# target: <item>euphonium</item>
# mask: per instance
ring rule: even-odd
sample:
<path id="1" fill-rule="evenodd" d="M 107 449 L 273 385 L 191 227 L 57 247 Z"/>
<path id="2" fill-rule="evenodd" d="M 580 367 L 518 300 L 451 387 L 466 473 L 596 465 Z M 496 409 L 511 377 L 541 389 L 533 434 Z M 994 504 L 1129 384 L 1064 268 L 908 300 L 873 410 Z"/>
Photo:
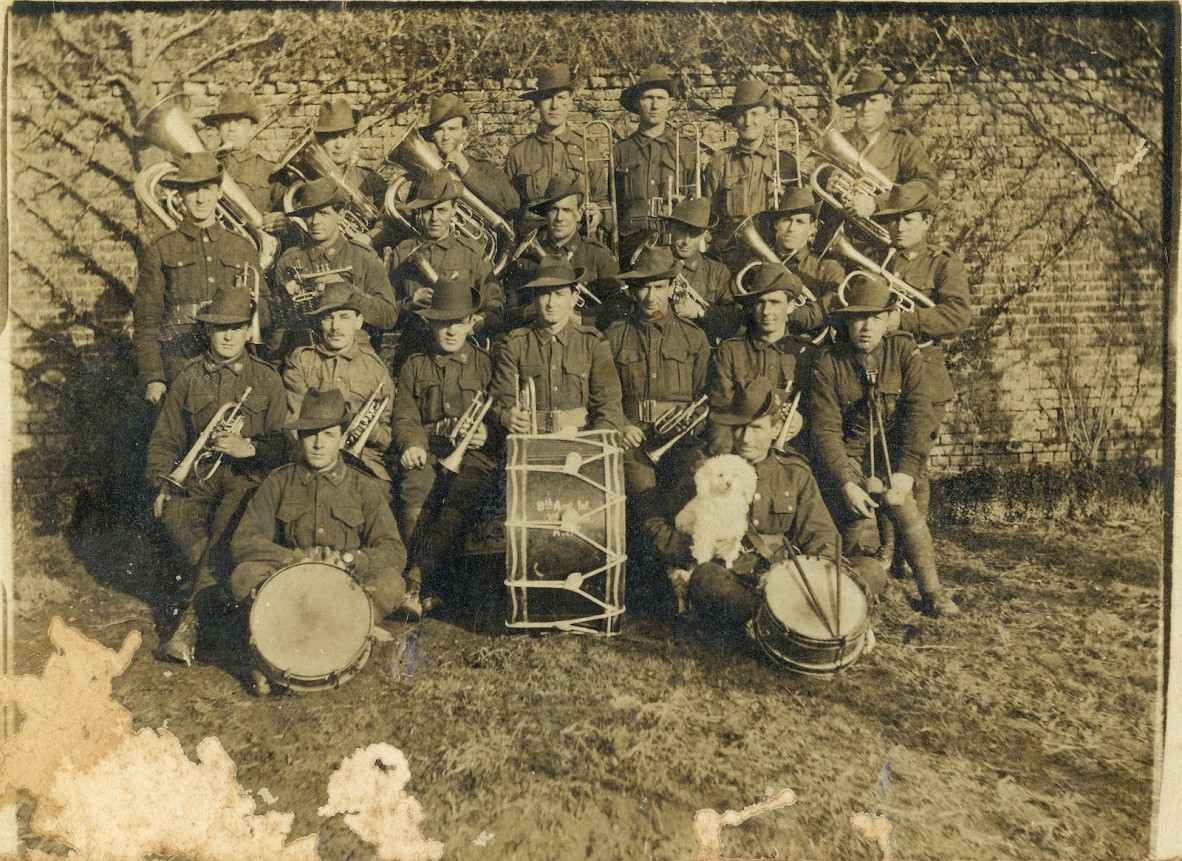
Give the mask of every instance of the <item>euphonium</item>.
<path id="1" fill-rule="evenodd" d="M 220 437 L 237 433 L 243 428 L 244 417 L 241 413 L 246 400 L 253 388 L 247 387 L 238 401 L 222 404 L 210 420 L 189 451 L 172 472 L 164 480 L 178 489 L 183 489 L 186 481 L 191 474 L 195 475 L 199 481 L 205 481 L 212 477 L 220 466 L 224 456 L 223 452 L 214 453 L 211 443 Z M 213 463 L 203 474 L 201 465 L 211 458 L 215 458 Z"/>
<path id="2" fill-rule="evenodd" d="M 476 396 L 462 415 L 449 435 L 449 438 L 455 446 L 451 454 L 438 461 L 439 467 L 458 475 L 463 458 L 480 428 L 492 404 L 492 398 L 480 392 Z"/>
<path id="3" fill-rule="evenodd" d="M 500 274 L 507 263 L 514 244 L 515 235 L 512 227 L 465 184 L 462 196 L 456 203 L 456 213 L 453 217 L 453 228 L 460 234 L 476 241 L 482 245 L 493 267 L 493 274 Z M 391 179 L 384 202 L 385 211 L 390 217 L 405 221 L 396 204 L 406 194 L 405 186 L 447 165 L 432 145 L 425 141 L 416 127 L 412 125 L 405 136 L 388 154 L 387 160 L 403 171 L 403 176 Z M 418 229 L 408 225 L 413 233 L 418 234 Z"/>
<path id="4" fill-rule="evenodd" d="M 151 110 L 141 124 L 140 135 L 150 144 L 168 152 L 174 157 L 187 153 L 207 152 L 188 115 L 188 97 L 176 92 L 161 101 Z M 273 263 L 279 249 L 279 241 L 262 229 L 262 216 L 238 183 L 223 170 L 221 184 L 222 196 L 217 205 L 217 218 L 223 227 L 248 239 L 260 252 L 260 269 L 265 270 Z M 179 169 L 172 162 L 162 162 L 148 167 L 138 174 L 134 186 L 136 195 L 142 205 L 151 212 L 170 230 L 174 230 L 183 218 L 184 211 L 179 192 L 159 184 Z"/>
<path id="5" fill-rule="evenodd" d="M 390 396 L 380 396 L 384 388 L 384 383 L 379 383 L 375 389 L 347 426 L 345 434 L 345 447 L 346 451 L 356 457 L 360 457 L 370 436 L 377 425 L 377 420 L 390 402 Z"/>
<path id="6" fill-rule="evenodd" d="M 709 414 L 708 396 L 704 395 L 689 405 L 669 409 L 654 421 L 651 431 L 655 438 L 653 442 L 661 445 L 642 445 L 641 451 L 649 461 L 655 465 L 674 446 L 705 421 Z"/>
<path id="7" fill-rule="evenodd" d="M 848 208 L 849 201 L 856 194 L 866 194 L 876 197 L 893 189 L 893 182 L 861 155 L 831 123 L 822 134 L 819 148 L 834 161 L 820 161 L 811 174 L 810 183 L 816 195 L 842 214 L 843 218 L 883 245 L 889 245 L 890 235 L 886 228 L 871 219 L 854 214 Z"/>

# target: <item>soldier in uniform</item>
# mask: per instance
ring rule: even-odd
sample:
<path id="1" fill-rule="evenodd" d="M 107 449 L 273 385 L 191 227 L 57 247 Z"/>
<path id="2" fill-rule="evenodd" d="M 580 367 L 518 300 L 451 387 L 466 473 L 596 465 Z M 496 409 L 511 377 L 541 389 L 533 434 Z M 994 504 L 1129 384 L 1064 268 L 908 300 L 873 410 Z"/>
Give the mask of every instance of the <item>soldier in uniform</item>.
<path id="1" fill-rule="evenodd" d="M 422 317 L 408 312 L 423 310 L 431 304 L 436 279 L 461 280 L 477 286 L 481 297 L 474 317 L 474 332 L 478 337 L 493 338 L 503 329 L 505 300 L 502 288 L 492 274 L 492 266 L 479 242 L 456 233 L 452 223 L 457 199 L 463 194 L 463 187 L 447 168 L 440 168 L 419 182 L 406 208 L 416 216 L 420 232 L 418 237 L 404 240 L 395 247 L 387 263 L 397 299 L 399 311 L 404 314 L 405 331 L 400 341 L 395 368 L 400 367 L 404 357 L 429 349 L 431 337 Z"/>
<path id="2" fill-rule="evenodd" d="M 818 350 L 806 337 L 791 333 L 788 323 L 791 313 L 804 302 L 803 286 L 799 278 L 780 264 L 764 263 L 756 266 L 750 291 L 735 298 L 750 314 L 745 334 L 724 341 L 715 351 L 713 376 L 710 387 L 711 411 L 722 409 L 733 402 L 736 394 L 749 386 L 757 379 L 763 379 L 777 391 L 784 392 L 791 386 L 790 398 L 807 387 L 812 363 Z M 718 426 L 712 419 L 709 434 L 709 450 L 711 454 L 730 453 L 733 436 L 725 426 Z"/>
<path id="3" fill-rule="evenodd" d="M 157 493 L 152 509 L 184 556 L 189 570 L 175 577 L 182 593 L 188 593 L 188 602 L 170 639 L 160 647 L 162 656 L 187 663 L 193 659 L 196 644 L 198 597 L 216 584 L 215 574 L 226 568 L 228 544 L 232 528 L 247 497 L 286 453 L 280 430 L 286 408 L 279 376 L 269 365 L 246 352 L 245 346 L 252 313 L 249 300 L 241 291 L 223 289 L 197 317 L 208 349 L 190 362 L 170 386 L 147 448 L 147 476 Z M 246 395 L 244 403 L 236 410 L 242 427 L 214 427 L 207 442 L 208 457 L 197 461 L 178 487 L 167 478 L 193 447 L 223 405 L 237 403 Z M 217 458 L 221 464 L 209 475 Z"/>
<path id="4" fill-rule="evenodd" d="M 730 271 L 720 262 L 704 255 L 707 244 L 707 231 L 716 226 L 707 197 L 680 202 L 662 221 L 669 227 L 670 249 L 675 259 L 681 263 L 681 274 L 705 305 L 690 295 L 675 297 L 674 310 L 680 318 L 694 322 L 705 331 L 712 345 L 735 335 L 742 324 L 745 311 L 735 302 L 733 281 Z"/>
<path id="5" fill-rule="evenodd" d="M 818 477 L 849 552 L 871 553 L 878 542 L 876 512 L 882 506 L 896 527 L 899 543 L 914 573 L 925 613 L 934 617 L 958 615 L 960 610 L 940 584 L 931 534 L 924 515 L 919 511 L 913 490 L 924 469 L 934 441 L 933 411 L 924 357 L 908 333 L 890 331 L 898 327 L 897 299 L 880 276 L 865 275 L 852 279 L 846 291 L 847 304 L 834 310 L 835 325 L 847 336 L 818 358 L 813 371 L 810 420 Z M 876 454 L 874 471 L 869 471 L 872 450 Z"/>
<path id="6" fill-rule="evenodd" d="M 469 108 L 458 95 L 446 93 L 435 97 L 430 104 L 428 123 L 420 128 L 420 133 L 433 147 L 441 159 L 461 180 L 464 186 L 473 192 L 497 214 L 507 218 L 515 218 L 521 202 L 516 191 L 500 168 L 488 162 L 476 159 L 463 152 L 469 137 L 468 127 L 472 120 Z"/>
<path id="7" fill-rule="evenodd" d="M 674 76 L 664 67 L 653 63 L 641 73 L 637 82 L 623 90 L 619 100 L 622 106 L 637 117 L 638 127 L 632 134 L 615 144 L 613 161 L 615 174 L 617 205 L 619 209 L 620 260 L 631 260 L 634 253 L 647 236 L 657 232 L 660 226 L 653 210 L 654 200 L 667 200 L 670 204 L 679 191 L 692 181 L 696 162 L 693 140 L 683 140 L 680 149 L 681 164 L 677 161 L 678 151 L 676 132 L 666 124 L 678 89 Z"/>
<path id="8" fill-rule="evenodd" d="M 492 376 L 492 360 L 488 352 L 470 342 L 476 308 L 470 280 L 442 280 L 434 293 L 430 306 L 418 312 L 430 328 L 433 340 L 428 350 L 410 357 L 400 370 L 397 399 L 394 408 L 394 450 L 399 456 L 399 496 L 402 524 L 413 563 L 408 573 L 408 612 L 418 616 L 437 598 L 437 573 L 475 518 L 478 500 L 499 481 L 496 451 L 488 442 L 488 423 L 473 424 L 470 442 L 454 474 L 439 464 L 461 444 L 463 429 L 457 430 L 457 423 L 478 397 L 485 396 Z M 433 515 L 427 520 L 420 518 L 425 508 Z"/>
<path id="9" fill-rule="evenodd" d="M 659 510 L 649 515 L 646 525 L 666 567 L 689 573 L 688 596 L 700 621 L 722 630 L 740 630 L 753 618 L 762 601 L 760 577 L 773 564 L 789 558 L 786 544 L 791 543 L 797 553 L 832 558 L 836 550 L 837 532 L 806 460 L 799 453 L 774 451 L 771 447 L 776 437 L 782 405 L 777 392 L 763 379 L 736 393 L 734 400 L 712 414 L 711 419 L 733 436 L 733 450 L 756 468 L 757 486 L 749 514 L 749 530 L 743 553 L 728 569 L 714 561 L 697 564 L 690 551 L 691 537 L 675 529 L 675 516 L 695 494 L 692 469 L 666 495 Z M 880 567 L 871 560 L 852 559 L 850 565 L 872 596 L 880 593 L 885 583 Z"/>
<path id="10" fill-rule="evenodd" d="M 620 291 L 618 261 L 608 248 L 596 239 L 585 237 L 578 230 L 582 214 L 582 192 L 577 182 L 570 177 L 555 177 L 548 185 L 542 199 L 530 203 L 529 210 L 545 219 L 544 226 L 537 230 L 535 240 L 543 255 L 563 257 L 574 267 L 583 271 L 582 285 L 595 299 L 583 295 L 583 302 L 577 309 L 584 324 L 606 327 L 607 323 L 626 314 L 626 301 Z M 537 264 L 521 256 L 509 269 L 506 280 L 510 286 L 506 328 L 513 329 L 528 322 L 529 301 L 521 298 L 519 287 L 536 276 Z"/>
<path id="11" fill-rule="evenodd" d="M 314 130 L 315 139 L 325 150 L 332 161 L 340 170 L 346 183 L 365 194 L 380 209 L 383 205 L 387 183 L 376 171 L 358 162 L 356 129 L 361 113 L 353 108 L 346 98 L 338 96 L 324 100 L 321 105 Z"/>
<path id="12" fill-rule="evenodd" d="M 221 194 L 222 168 L 213 155 L 203 152 L 181 155 L 177 172 L 163 183 L 178 188 L 187 213 L 177 229 L 161 235 L 146 245 L 139 260 L 138 283 L 133 305 L 134 331 L 133 343 L 141 380 L 145 387 L 145 399 L 159 405 L 169 384 L 191 360 L 205 351 L 207 344 L 197 326 L 197 313 L 211 301 L 220 289 L 236 289 L 249 298 L 249 285 L 239 278 L 245 265 L 258 268 L 258 253 L 248 240 L 219 226 L 216 213 Z"/>
<path id="13" fill-rule="evenodd" d="M 220 139 L 220 146 L 216 154 L 225 171 L 244 191 L 252 204 L 263 216 L 263 228 L 272 232 L 282 229 L 285 223 L 285 215 L 279 210 L 282 196 L 282 186 L 271 180 L 277 165 L 251 150 L 250 146 L 261 120 L 261 114 L 255 101 L 247 92 L 228 90 L 221 95 L 214 111 L 201 118 L 205 126 L 215 129 Z"/>
<path id="14" fill-rule="evenodd" d="M 296 193 L 292 217 L 303 219 L 306 225 L 306 234 L 300 246 L 287 249 L 275 264 L 274 277 L 277 283 L 272 293 L 287 306 L 283 322 L 275 327 L 268 337 L 269 356 L 280 361 L 297 346 L 312 345 L 313 321 L 306 320 L 306 313 L 315 309 L 311 304 L 328 283 L 341 281 L 351 284 L 358 293 L 357 302 L 372 333 L 393 329 L 399 317 L 392 289 L 381 261 L 368 245 L 346 239 L 340 228 L 342 212 L 347 200 L 332 178 L 320 178 L 303 184 Z M 286 297 L 302 293 L 308 298 L 294 309 Z M 331 275 L 316 275 L 331 270 L 339 270 Z"/>
<path id="15" fill-rule="evenodd" d="M 837 98 L 839 105 L 852 108 L 855 116 L 855 127 L 848 136 L 849 141 L 867 162 L 876 168 L 895 184 L 921 181 L 933 197 L 939 194 L 938 175 L 922 145 L 910 132 L 893 124 L 890 119 L 893 103 L 894 85 L 883 72 L 873 69 L 864 69 L 859 72 L 851 91 Z M 870 217 L 883 202 L 865 193 L 855 195 L 847 204 L 862 217 Z"/>
<path id="16" fill-rule="evenodd" d="M 380 387 L 375 404 L 388 397 L 386 407 L 379 412 L 360 456 L 361 462 L 379 479 L 389 482 L 391 478 L 384 465 L 384 454 L 391 441 L 391 420 L 394 386 L 390 372 L 366 339 L 357 339 L 365 321 L 360 294 L 347 283 L 336 283 L 327 287 L 321 296 L 316 312 L 319 323 L 319 337 L 314 345 L 295 348 L 285 363 L 282 376 L 287 395 L 288 417 L 293 419 L 298 416 L 305 396 L 309 390 L 327 391 L 334 388 L 342 392 L 351 415 L 356 415 Z"/>
<path id="17" fill-rule="evenodd" d="M 718 116 L 737 130 L 739 139 L 734 146 L 716 151 L 706 168 L 704 194 L 709 199 L 719 224 L 718 236 L 722 243 L 719 250 L 721 259 L 735 272 L 744 262 L 748 252 L 735 239 L 736 230 L 746 218 L 771 208 L 781 188 L 776 187 L 777 176 L 782 184 L 795 177 L 797 166 L 793 154 L 786 152 L 775 153 L 771 133 L 774 127 L 773 98 L 766 83 L 756 77 L 741 80 L 734 92 L 731 105 L 718 109 Z"/>
<path id="18" fill-rule="evenodd" d="M 231 589 L 235 600 L 244 605 L 274 571 L 302 561 L 323 561 L 351 570 L 369 596 L 378 619 L 396 610 L 406 591 L 401 573 L 406 563 L 406 553 L 382 483 L 346 462 L 340 455 L 349 414 L 341 391 L 307 392 L 298 416 L 283 426 L 297 434 L 297 461 L 274 470 L 263 482 L 251 500 L 230 545 L 235 565 L 231 578 Z M 252 672 L 256 693 L 264 696 L 271 691 L 267 678 L 257 669 Z"/>
<path id="19" fill-rule="evenodd" d="M 575 286 L 583 274 L 563 258 L 546 256 L 541 262 L 534 280 L 521 287 L 527 301 L 534 306 L 532 323 L 507 333 L 500 343 L 490 392 L 494 400 L 489 416 L 511 433 L 554 433 L 566 430 L 622 430 L 626 423 L 621 406 L 621 387 L 607 340 L 598 329 L 580 323 L 573 313 L 579 295 Z M 517 405 L 520 389 L 527 380 L 533 380 L 536 397 L 536 432 L 532 426 L 530 414 Z"/>
<path id="20" fill-rule="evenodd" d="M 591 235 L 600 227 L 610 230 L 613 217 L 608 196 L 608 179 L 603 155 L 593 142 L 584 143 L 583 136 L 570 129 L 568 118 L 573 106 L 574 82 L 567 64 L 555 64 L 539 69 L 536 88 L 523 94 L 521 98 L 534 103 L 540 118 L 536 131 L 513 145 L 506 158 L 505 172 L 523 203 L 541 199 L 552 178 L 557 176 L 574 177 L 580 190 L 589 189 L 586 211 Z M 524 210 L 519 218 L 518 233 L 522 235 L 541 226 L 540 220 Z"/>

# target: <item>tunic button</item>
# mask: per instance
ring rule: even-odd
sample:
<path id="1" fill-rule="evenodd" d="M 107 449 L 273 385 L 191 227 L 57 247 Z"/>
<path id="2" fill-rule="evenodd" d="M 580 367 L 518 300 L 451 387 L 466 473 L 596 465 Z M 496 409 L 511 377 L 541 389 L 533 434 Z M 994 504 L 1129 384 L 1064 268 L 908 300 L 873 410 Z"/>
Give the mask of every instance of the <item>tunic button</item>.
<path id="1" fill-rule="evenodd" d="M 754 498 L 755 500 L 759 500 L 762 498 L 761 494 L 757 492 L 757 493 L 754 494 Z"/>
<path id="2" fill-rule="evenodd" d="M 210 277 L 206 280 L 210 283 L 214 283 L 215 279 L 212 277 Z"/>
<path id="3" fill-rule="evenodd" d="M 554 391 L 558 391 L 558 387 L 557 386 L 553 386 L 552 389 Z"/>
<path id="4" fill-rule="evenodd" d="M 658 374 L 654 373 L 650 375 L 652 379 L 656 379 Z"/>
<path id="5" fill-rule="evenodd" d="M 752 522 L 754 526 L 758 526 L 760 523 L 759 519 L 753 519 Z"/>
<path id="6" fill-rule="evenodd" d="M 212 262 L 212 257 L 208 256 L 206 258 L 207 262 Z"/>
<path id="7" fill-rule="evenodd" d="M 320 528 L 318 528 L 317 531 L 318 533 L 322 533 L 324 532 L 324 528 L 322 527 Z"/>
<path id="8" fill-rule="evenodd" d="M 445 409 L 450 409 L 451 407 L 450 403 L 449 402 L 445 402 L 444 405 Z"/>

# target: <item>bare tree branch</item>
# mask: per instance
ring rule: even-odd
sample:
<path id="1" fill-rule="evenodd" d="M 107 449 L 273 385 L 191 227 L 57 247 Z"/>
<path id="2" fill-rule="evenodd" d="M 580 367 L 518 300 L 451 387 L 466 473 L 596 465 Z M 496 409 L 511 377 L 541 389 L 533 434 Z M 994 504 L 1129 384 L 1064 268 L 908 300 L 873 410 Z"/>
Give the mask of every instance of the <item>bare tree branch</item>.
<path id="1" fill-rule="evenodd" d="M 249 48 L 268 42 L 277 34 L 277 30 L 273 27 L 264 33 L 258 36 L 242 39 L 226 46 L 187 70 L 181 77 L 187 79 L 198 75 L 211 67 L 226 57 Z"/>
<path id="2" fill-rule="evenodd" d="M 138 241 L 135 236 L 135 226 L 122 223 L 112 216 L 95 206 L 93 202 L 76 190 L 77 177 L 65 178 L 44 167 L 33 163 L 18 151 L 13 154 L 24 170 L 41 176 L 50 181 L 50 185 L 38 191 L 39 195 L 57 189 L 76 202 L 83 211 L 93 214 L 100 222 L 104 228 L 116 238 L 138 246 Z"/>
<path id="3" fill-rule="evenodd" d="M 64 103 L 84 116 L 100 122 L 130 146 L 135 138 L 134 129 L 127 122 L 98 111 L 86 105 L 88 99 L 75 91 L 41 65 L 26 59 L 14 65 L 14 69 L 19 67 L 24 68 L 35 74 L 51 86 Z"/>
<path id="4" fill-rule="evenodd" d="M 91 251 L 79 245 L 75 239 L 56 226 L 48 216 L 34 208 L 29 201 L 17 199 L 23 208 L 46 227 L 62 245 L 64 251 L 79 260 L 87 271 L 96 276 L 108 286 L 125 292 L 129 289 L 125 281 L 103 266 L 93 255 Z"/>
<path id="5" fill-rule="evenodd" d="M 191 24 L 180 28 L 161 38 L 149 56 L 147 65 L 149 69 L 162 59 L 165 53 L 174 45 L 206 28 L 216 17 L 216 13 L 211 13 Z"/>

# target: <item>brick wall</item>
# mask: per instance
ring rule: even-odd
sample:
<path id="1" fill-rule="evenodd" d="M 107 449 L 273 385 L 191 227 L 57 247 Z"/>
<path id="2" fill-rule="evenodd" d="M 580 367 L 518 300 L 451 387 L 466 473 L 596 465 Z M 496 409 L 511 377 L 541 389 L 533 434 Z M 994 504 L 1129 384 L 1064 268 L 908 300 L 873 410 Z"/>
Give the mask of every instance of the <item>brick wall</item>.
<path id="1" fill-rule="evenodd" d="M 1040 78 L 940 69 L 896 96 L 896 116 L 922 139 L 940 171 L 944 202 L 933 229 L 936 239 L 948 242 L 967 262 L 977 313 L 969 333 L 949 350 L 958 394 L 932 460 L 936 468 L 948 472 L 985 463 L 1076 462 L 1090 435 L 1102 434 L 1098 458 L 1133 452 L 1160 461 L 1164 265 L 1160 250 L 1112 212 L 1119 204 L 1151 232 L 1161 230 L 1163 208 L 1161 158 L 1148 157 L 1101 198 L 1086 172 L 1109 182 L 1118 163 L 1131 161 L 1140 141 L 1117 119 L 1064 100 L 1065 89 L 1081 85 L 1149 120 L 1153 133 L 1161 130 L 1161 104 L 1124 89 L 1119 76 L 1099 74 L 1082 65 Z M 92 364 L 119 353 L 107 331 L 95 345 L 92 326 L 77 323 L 98 304 L 101 316 L 118 317 L 134 287 L 135 255 L 119 233 L 141 229 L 118 181 L 95 174 L 77 157 L 70 171 L 77 189 L 122 216 L 104 219 L 19 161 L 14 174 L 14 193 L 31 204 L 14 209 L 12 307 L 18 316 L 14 332 L 17 396 L 14 406 L 17 450 L 47 446 L 70 429 L 59 403 L 61 355 Z M 499 162 L 512 141 L 532 130 L 531 105 L 518 97 L 531 80 L 446 81 L 446 88 L 464 92 L 476 119 L 468 152 Z M 314 117 L 323 81 L 271 78 L 256 90 L 267 120 L 259 134 L 256 148 L 275 159 Z M 633 128 L 617 99 L 626 79 L 598 73 L 576 96 L 577 119 L 603 117 L 623 136 Z M 823 125 L 829 105 L 820 93 L 776 69 L 756 68 L 810 122 Z M 361 154 L 376 164 L 398 139 L 411 117 L 366 117 Z M 72 133 L 92 142 L 92 156 L 125 178 L 134 173 L 126 150 L 84 123 Z M 734 79 L 700 68 L 688 74 L 696 97 L 716 107 L 728 103 Z M 56 108 L 45 89 L 16 77 L 13 109 L 53 117 Z M 343 89 L 361 111 L 391 92 L 388 79 L 350 79 Z M 199 79 L 187 85 L 195 117 L 213 105 L 223 88 L 217 81 Z M 57 253 L 63 242 L 85 245 L 101 263 L 100 271 L 82 267 Z M 31 161 L 54 156 L 34 139 L 22 140 L 18 132 L 13 145 Z M 720 143 L 725 130 L 715 122 L 705 128 L 707 143 Z M 113 95 L 94 87 L 95 104 L 112 103 Z M 703 119 L 702 111 L 680 111 L 673 119 Z M 78 213 L 62 225 L 61 211 Z"/>

